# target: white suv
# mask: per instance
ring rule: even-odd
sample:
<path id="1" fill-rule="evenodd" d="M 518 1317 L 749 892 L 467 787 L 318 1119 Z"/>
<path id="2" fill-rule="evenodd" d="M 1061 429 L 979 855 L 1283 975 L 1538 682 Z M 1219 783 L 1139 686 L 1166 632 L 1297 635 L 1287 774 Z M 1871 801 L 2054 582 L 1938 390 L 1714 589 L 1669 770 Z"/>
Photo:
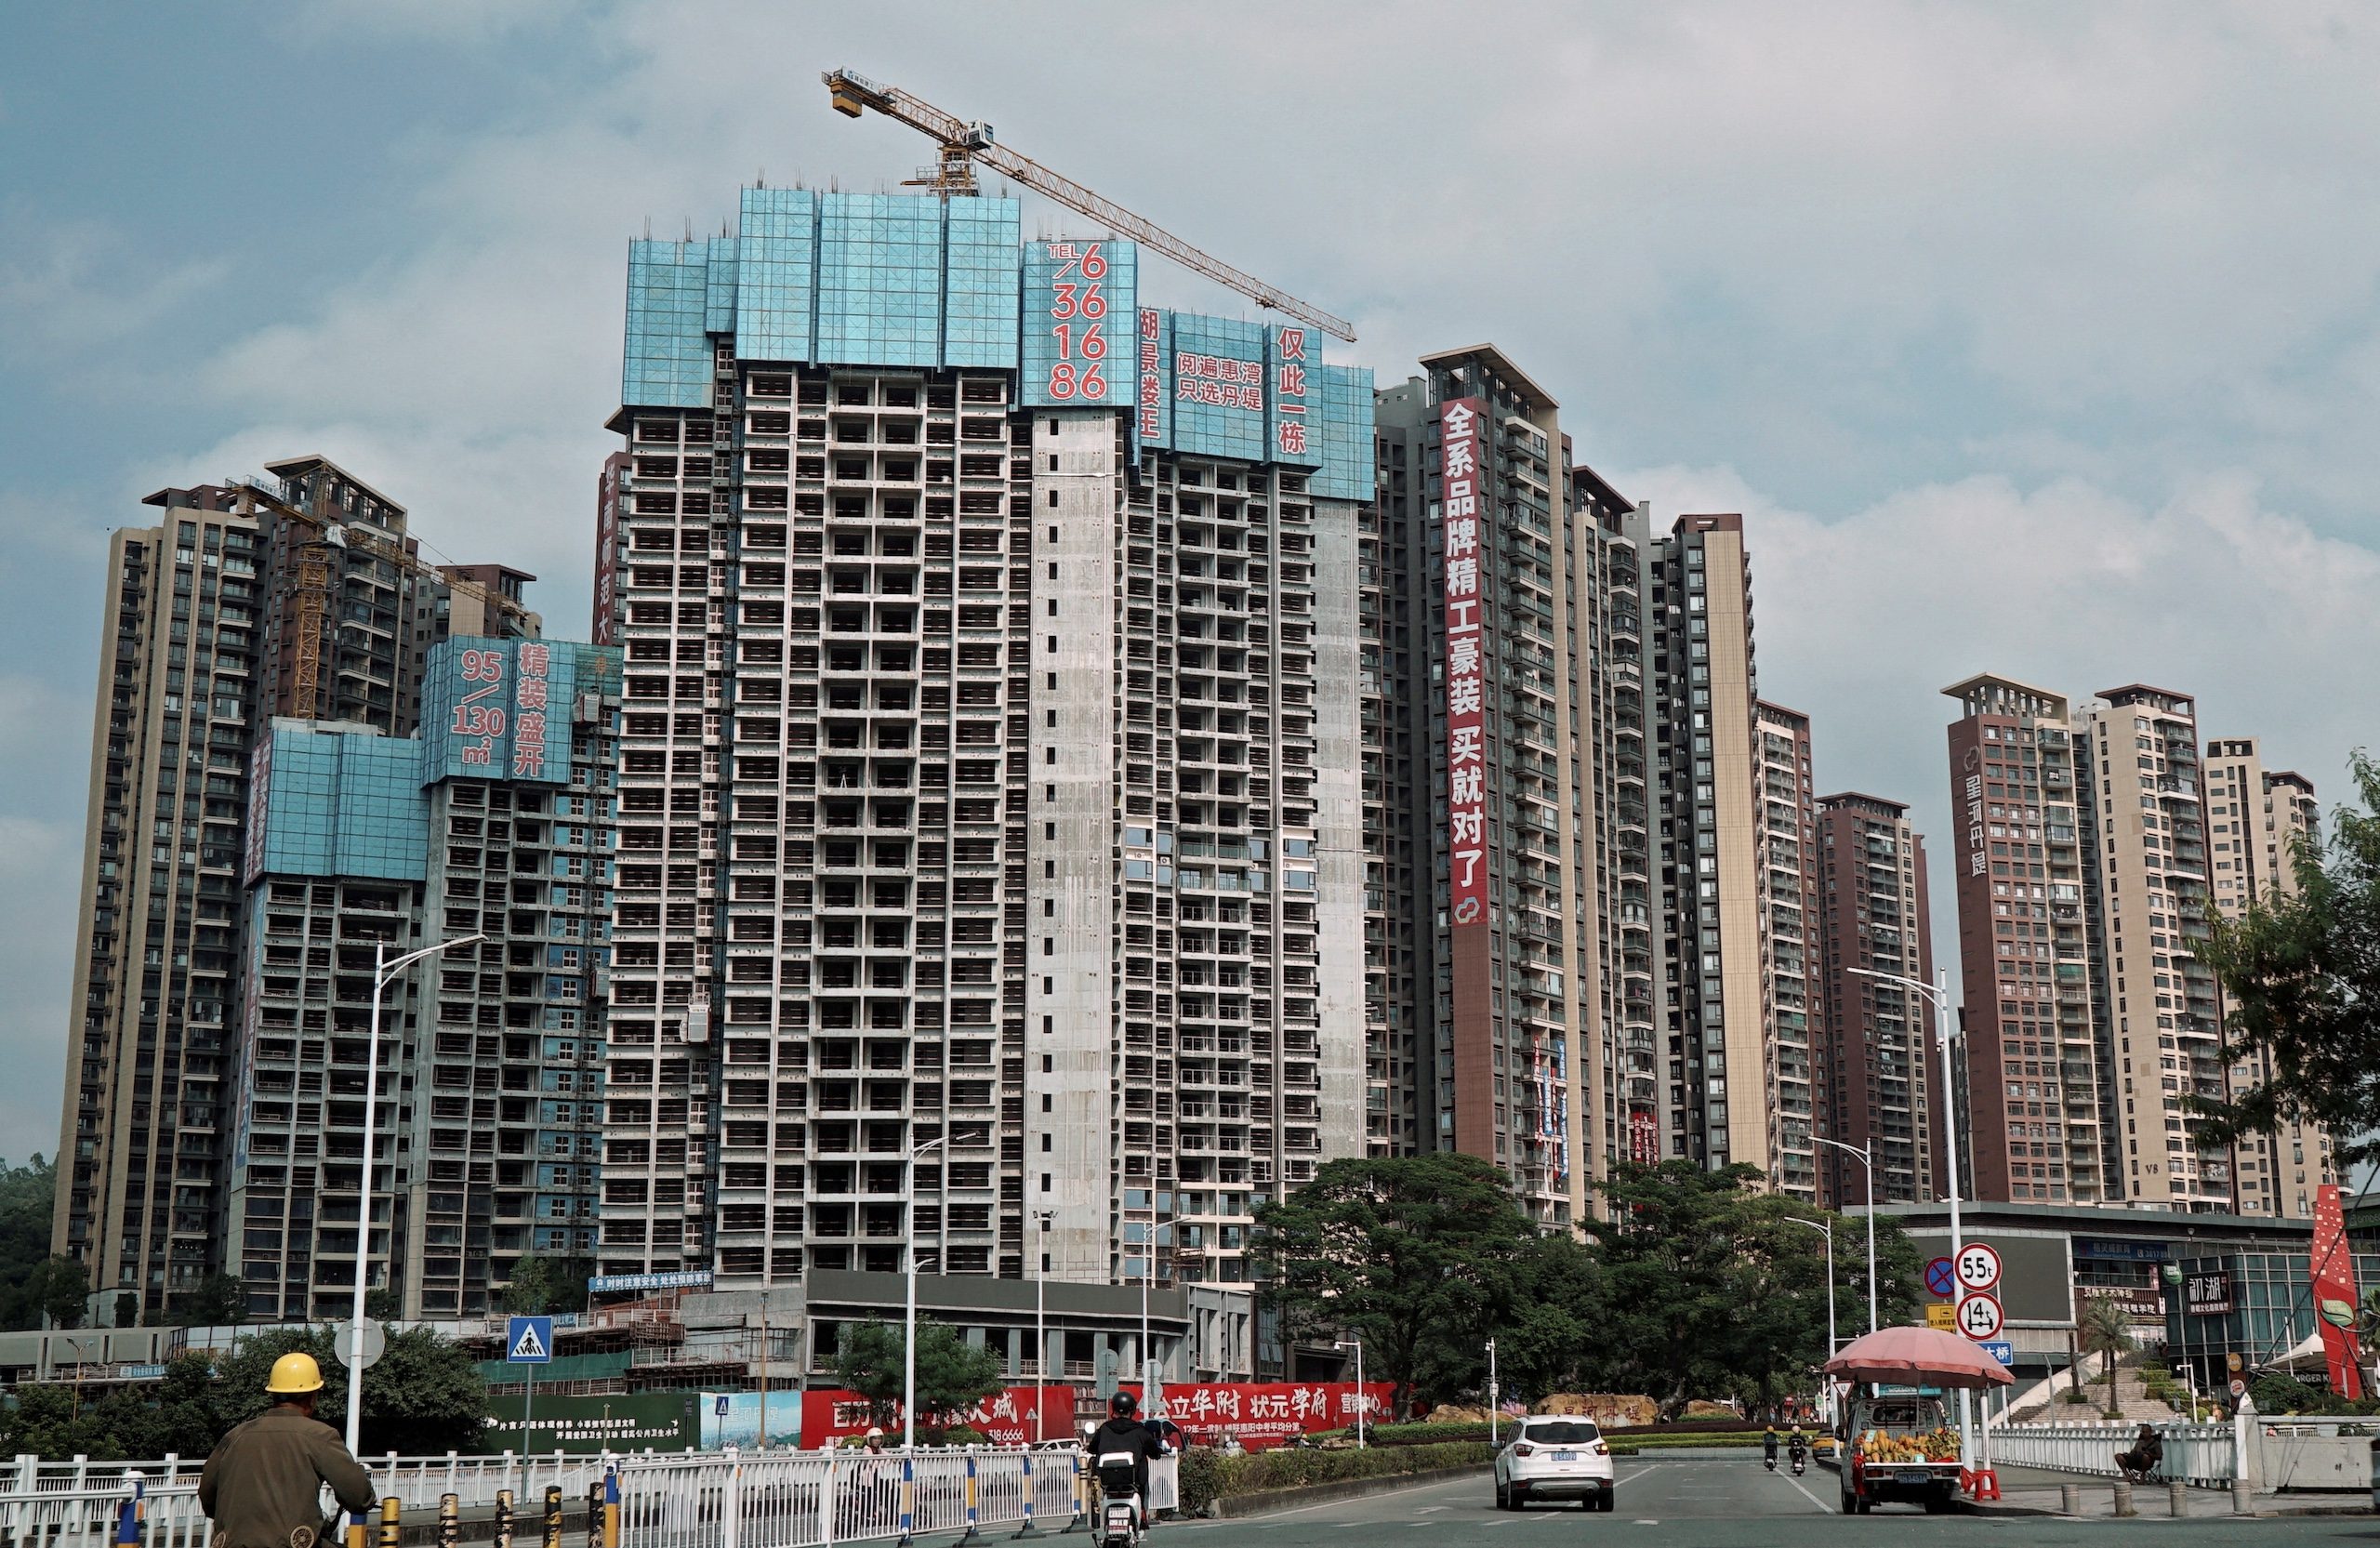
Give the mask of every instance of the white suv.
<path id="1" fill-rule="evenodd" d="M 1501 1510 L 1519 1510 L 1534 1500 L 1579 1500 L 1589 1509 L 1608 1512 L 1613 1508 L 1615 1466 L 1610 1449 L 1593 1420 L 1577 1416 L 1544 1415 L 1526 1417 L 1515 1424 L 1513 1439 L 1498 1453 L 1494 1464 L 1496 1504 Z"/>

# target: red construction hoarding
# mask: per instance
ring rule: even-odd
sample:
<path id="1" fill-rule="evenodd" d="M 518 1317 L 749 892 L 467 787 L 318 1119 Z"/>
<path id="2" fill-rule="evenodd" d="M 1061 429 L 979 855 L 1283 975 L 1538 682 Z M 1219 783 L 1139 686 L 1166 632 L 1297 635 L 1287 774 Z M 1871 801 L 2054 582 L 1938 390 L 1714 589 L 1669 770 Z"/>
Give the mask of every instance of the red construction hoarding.
<path id="1" fill-rule="evenodd" d="M 1182 1428 L 1193 1445 L 1216 1445 L 1229 1434 L 1246 1449 L 1256 1450 L 1285 1444 L 1298 1436 L 1352 1427 L 1357 1417 L 1359 1403 L 1356 1383 L 1318 1382 L 1275 1383 L 1189 1383 L 1164 1387 L 1165 1416 Z M 1391 1411 L 1394 1383 L 1368 1383 L 1363 1390 L 1368 1397 L 1369 1422 L 1378 1423 Z M 1138 1395 L 1140 1388 L 1128 1383 L 1125 1389 Z"/>

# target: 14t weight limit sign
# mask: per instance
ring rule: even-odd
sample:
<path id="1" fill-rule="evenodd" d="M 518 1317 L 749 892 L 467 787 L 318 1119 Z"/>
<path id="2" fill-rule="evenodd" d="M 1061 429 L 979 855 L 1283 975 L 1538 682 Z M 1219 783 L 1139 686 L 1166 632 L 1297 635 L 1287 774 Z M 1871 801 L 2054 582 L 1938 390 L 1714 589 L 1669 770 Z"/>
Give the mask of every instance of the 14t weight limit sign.
<path id="1" fill-rule="evenodd" d="M 1985 1291 L 1971 1291 L 1961 1299 L 1955 1309 L 1955 1320 L 1958 1330 L 1971 1341 L 1982 1343 L 1997 1340 L 2002 1330 L 2004 1319 L 2002 1306 L 1997 1298 Z"/>

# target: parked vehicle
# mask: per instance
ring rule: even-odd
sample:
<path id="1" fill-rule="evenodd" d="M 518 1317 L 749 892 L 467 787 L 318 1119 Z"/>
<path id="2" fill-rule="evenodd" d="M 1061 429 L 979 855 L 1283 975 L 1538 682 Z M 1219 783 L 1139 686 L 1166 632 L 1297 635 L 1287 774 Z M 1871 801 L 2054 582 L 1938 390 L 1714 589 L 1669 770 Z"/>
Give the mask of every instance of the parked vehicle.
<path id="1" fill-rule="evenodd" d="M 1839 1456 L 1843 1514 L 1867 1513 L 1880 1501 L 1918 1503 L 1929 1514 L 1946 1513 L 1956 1505 L 1962 1473 L 1957 1433 L 1949 1427 L 1939 1397 L 1913 1395 L 1875 1396 L 1863 1387 L 1849 1402 L 1838 1436 L 1843 1442 Z"/>
<path id="2" fill-rule="evenodd" d="M 1495 1499 L 1499 1510 L 1518 1510 L 1537 1500 L 1578 1500 L 1588 1509 L 1607 1512 L 1613 1509 L 1615 1465 L 1608 1444 L 1593 1420 L 1578 1416 L 1541 1415 L 1526 1417 L 1515 1425 L 1512 1440 L 1498 1453 L 1494 1464 Z"/>

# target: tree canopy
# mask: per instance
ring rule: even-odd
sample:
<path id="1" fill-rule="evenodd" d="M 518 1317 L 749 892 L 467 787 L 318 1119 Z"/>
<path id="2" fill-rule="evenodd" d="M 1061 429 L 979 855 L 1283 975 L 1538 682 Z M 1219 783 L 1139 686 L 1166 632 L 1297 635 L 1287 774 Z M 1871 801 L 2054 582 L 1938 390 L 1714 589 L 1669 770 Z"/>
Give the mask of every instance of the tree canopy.
<path id="1" fill-rule="evenodd" d="M 1004 1364 L 995 1352 L 968 1343 L 949 1326 L 932 1321 L 919 1322 L 915 1379 L 919 1424 L 928 1417 L 958 1414 L 1004 1386 Z M 903 1329 L 871 1319 L 841 1328 L 836 1348 L 836 1371 L 842 1384 L 868 1400 L 872 1422 L 884 1426 L 897 1419 L 905 1386 Z"/>
<path id="2" fill-rule="evenodd" d="M 2211 935 L 2192 948 L 2218 977 L 2227 1000 L 2224 1061 L 2262 1068 L 2267 1078 L 2227 1097 L 2188 1097 L 2189 1105 L 2207 1119 L 2201 1143 L 2217 1147 L 2299 1122 L 2320 1124 L 2331 1133 L 2341 1164 L 2380 1159 L 2380 767 L 2360 752 L 2351 761 L 2363 809 L 2343 806 L 2334 814 L 2332 834 L 2296 846 L 2290 859 L 2294 887 L 2268 894 L 2238 919 L 2210 920 Z"/>
<path id="3" fill-rule="evenodd" d="M 1695 1397 L 1736 1397 L 1758 1404 L 1806 1387 L 1827 1355 L 1826 1254 L 1816 1234 L 1788 1216 L 1832 1229 L 1839 1332 L 1846 1340 L 1866 1328 L 1865 1224 L 1761 1190 L 1751 1168 L 1711 1171 L 1684 1161 L 1622 1170 L 1600 1187 L 1609 1219 L 1586 1223 L 1584 1242 L 1561 1230 L 1541 1233 L 1518 1206 L 1496 1167 L 1468 1156 L 1438 1155 L 1329 1162 L 1290 1199 L 1261 1210 L 1256 1250 L 1273 1307 L 1292 1343 L 1362 1336 L 1370 1372 L 1396 1383 L 1401 1409 L 1485 1396 L 1487 1340 L 1494 1338 L 1502 1396 L 1527 1401 L 1558 1391 L 1647 1392 L 1672 1415 Z M 1889 1323 L 1915 1315 L 1919 1256 L 1896 1224 L 1878 1223 L 1879 1313 Z"/>
<path id="4" fill-rule="evenodd" d="M 1369 1372 L 1395 1384 L 1395 1406 L 1402 1412 L 1418 1383 L 1438 1388 L 1484 1367 L 1483 1331 L 1508 1318 L 1544 1241 L 1514 1201 L 1500 1171 L 1490 1162 L 1459 1153 L 1433 1153 L 1406 1158 L 1342 1158 L 1323 1164 L 1311 1183 L 1285 1200 L 1260 1205 L 1253 1249 L 1289 1339 L 1310 1338 L 1329 1330 L 1362 1339 Z"/>
<path id="5" fill-rule="evenodd" d="M 486 1385 L 469 1352 L 430 1328 L 389 1330 L 383 1357 L 364 1373 L 361 1444 L 363 1451 L 421 1455 L 472 1449 L 486 1417 Z M 219 1404 L 226 1428 L 258 1415 L 268 1406 L 264 1390 L 273 1361 L 290 1351 L 313 1355 L 325 1382 L 319 1402 L 320 1414 L 343 1422 L 349 1372 L 337 1357 L 331 1328 L 266 1330 L 240 1341 L 236 1354 L 222 1362 Z"/>

